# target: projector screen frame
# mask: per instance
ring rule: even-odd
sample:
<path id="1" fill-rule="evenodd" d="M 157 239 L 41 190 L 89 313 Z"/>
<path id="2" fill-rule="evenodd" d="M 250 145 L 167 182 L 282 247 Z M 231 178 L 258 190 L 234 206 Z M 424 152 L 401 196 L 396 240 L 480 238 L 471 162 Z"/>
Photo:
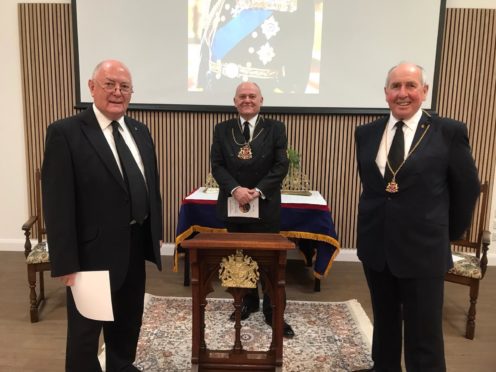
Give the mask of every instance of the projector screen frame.
<path id="1" fill-rule="evenodd" d="M 383 115 L 389 113 L 389 109 L 385 103 L 384 108 L 352 107 L 324 107 L 270 106 L 262 106 L 260 110 L 264 113 L 281 114 L 325 114 L 348 115 Z M 194 112 L 236 113 L 235 108 L 231 105 L 180 104 L 159 104 L 137 103 L 129 103 L 128 111 L 186 112 Z M 432 72 L 432 81 L 429 82 L 429 87 L 432 95 L 431 108 L 424 110 L 430 113 L 437 113 L 437 99 L 440 67 L 440 63 L 442 52 L 446 7 L 446 0 L 439 0 L 440 4 L 434 68 Z M 75 105 L 75 109 L 83 109 L 90 106 L 93 102 L 83 102 L 81 98 L 81 84 L 87 81 L 81 82 L 80 75 L 78 37 L 77 14 L 77 0 L 71 0 L 71 5 L 73 33 L 74 71 L 75 93 L 76 100 Z"/>

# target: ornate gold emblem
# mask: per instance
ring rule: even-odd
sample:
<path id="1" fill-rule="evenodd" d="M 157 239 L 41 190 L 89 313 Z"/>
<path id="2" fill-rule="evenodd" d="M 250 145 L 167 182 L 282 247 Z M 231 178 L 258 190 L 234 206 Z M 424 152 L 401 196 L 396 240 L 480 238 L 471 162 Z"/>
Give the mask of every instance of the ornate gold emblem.
<path id="1" fill-rule="evenodd" d="M 425 125 L 421 123 L 421 128 L 424 129 L 423 133 L 419 139 L 398 167 L 393 171 L 386 152 L 386 167 L 388 167 L 392 174 L 392 178 L 390 182 L 388 182 L 386 188 L 385 187 L 386 192 L 393 194 L 399 192 L 399 186 L 395 178 L 400 169 L 402 168 L 406 161 L 409 157 L 417 148 L 427 132 L 430 127 L 430 124 Z M 387 141 L 387 130 L 386 132 L 386 143 Z M 426 113 L 429 117 L 431 116 L 427 113 Z"/>
<path id="2" fill-rule="evenodd" d="M 399 187 L 397 183 L 396 183 L 394 179 L 387 184 L 386 188 L 386 192 L 391 193 L 397 193 L 399 191 Z"/>
<path id="3" fill-rule="evenodd" d="M 252 158 L 252 153 L 251 148 L 249 144 L 245 144 L 245 145 L 241 147 L 238 154 L 238 158 L 242 159 L 243 160 L 247 160 Z"/>
<path id="4" fill-rule="evenodd" d="M 311 192 L 309 191 L 310 185 L 310 181 L 307 175 L 302 172 L 300 166 L 300 154 L 296 150 L 289 147 L 287 150 L 287 155 L 289 162 L 289 168 L 288 172 L 283 181 L 282 185 L 281 190 L 283 194 L 302 195 L 311 195 Z"/>
<path id="5" fill-rule="evenodd" d="M 258 264 L 250 257 L 243 254 L 242 250 L 237 250 L 235 254 L 222 258 L 222 262 L 220 263 L 219 278 L 223 287 L 248 288 L 256 288 L 259 277 Z"/>

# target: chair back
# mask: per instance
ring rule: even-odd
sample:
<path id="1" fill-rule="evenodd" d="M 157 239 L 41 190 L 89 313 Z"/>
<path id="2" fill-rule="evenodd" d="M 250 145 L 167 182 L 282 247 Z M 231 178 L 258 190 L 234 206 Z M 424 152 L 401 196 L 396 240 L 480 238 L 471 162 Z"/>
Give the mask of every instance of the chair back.
<path id="1" fill-rule="evenodd" d="M 39 244 L 43 241 L 43 235 L 45 234 L 45 230 L 43 222 L 42 209 L 41 185 L 41 173 L 38 167 L 35 172 L 35 188 L 36 210 L 36 214 L 37 218 L 36 223 L 36 231 Z"/>
<path id="2" fill-rule="evenodd" d="M 489 183 L 486 181 L 481 185 L 479 198 L 473 214 L 471 223 L 469 227 L 460 239 L 452 242 L 452 247 L 456 250 L 466 251 L 475 252 L 476 256 L 480 259 L 483 233 L 486 228 L 486 221 L 488 205 L 488 197 Z"/>

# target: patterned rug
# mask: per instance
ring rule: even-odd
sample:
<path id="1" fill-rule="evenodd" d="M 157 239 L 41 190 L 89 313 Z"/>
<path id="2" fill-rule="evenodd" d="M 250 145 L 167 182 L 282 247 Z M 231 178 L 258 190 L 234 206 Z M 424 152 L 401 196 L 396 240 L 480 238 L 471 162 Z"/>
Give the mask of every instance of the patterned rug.
<path id="1" fill-rule="evenodd" d="M 297 336 L 291 339 L 284 339 L 283 372 L 313 371 L 350 371 L 371 367 L 370 349 L 372 326 L 365 312 L 356 300 L 336 303 L 317 302 L 288 301 L 284 317 L 292 326 Z M 143 371 L 149 372 L 170 371 L 191 371 L 191 298 L 147 296 L 145 309 L 135 365 Z M 227 320 L 233 309 L 232 300 L 222 299 L 209 299 L 205 314 L 206 324 L 206 341 L 208 348 L 220 350 L 232 348 L 234 337 L 234 323 Z M 247 350 L 265 350 L 269 348 L 272 330 L 263 322 L 263 315 L 260 311 L 251 315 L 249 319 L 242 321 L 242 338 L 243 348 Z"/>

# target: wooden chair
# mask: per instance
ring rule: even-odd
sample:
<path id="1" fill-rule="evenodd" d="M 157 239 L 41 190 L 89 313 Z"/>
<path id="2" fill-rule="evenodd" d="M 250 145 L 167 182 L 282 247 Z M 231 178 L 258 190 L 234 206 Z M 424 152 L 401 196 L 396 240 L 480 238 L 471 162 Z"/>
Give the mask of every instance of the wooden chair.
<path id="1" fill-rule="evenodd" d="M 45 300 L 44 285 L 44 271 L 50 271 L 51 267 L 47 245 L 45 238 L 46 234 L 45 228 L 43 223 L 41 193 L 41 176 L 38 168 L 35 175 L 35 182 L 36 214 L 28 219 L 22 226 L 25 237 L 24 251 L 26 259 L 29 288 L 30 288 L 29 296 L 30 300 L 30 319 L 32 323 L 39 321 L 39 309 Z M 33 248 L 30 239 L 34 227 L 37 227 L 34 231 L 37 236 L 37 243 Z M 39 276 L 39 296 L 37 293 L 37 280 L 36 276 L 37 272 Z"/>
<path id="2" fill-rule="evenodd" d="M 484 278 L 487 266 L 487 252 L 489 248 L 490 240 L 490 232 L 486 230 L 486 219 L 488 204 L 488 197 L 489 185 L 486 181 L 481 187 L 481 193 L 479 199 L 479 212 L 478 219 L 473 218 L 471 226 L 460 240 L 452 242 L 454 266 L 445 276 L 445 281 L 466 285 L 470 287 L 469 293 L 469 297 L 470 304 L 468 312 L 465 338 L 473 340 L 475 331 L 476 304 L 478 298 L 480 281 Z M 475 241 L 471 240 L 473 235 L 471 231 L 477 231 Z"/>

